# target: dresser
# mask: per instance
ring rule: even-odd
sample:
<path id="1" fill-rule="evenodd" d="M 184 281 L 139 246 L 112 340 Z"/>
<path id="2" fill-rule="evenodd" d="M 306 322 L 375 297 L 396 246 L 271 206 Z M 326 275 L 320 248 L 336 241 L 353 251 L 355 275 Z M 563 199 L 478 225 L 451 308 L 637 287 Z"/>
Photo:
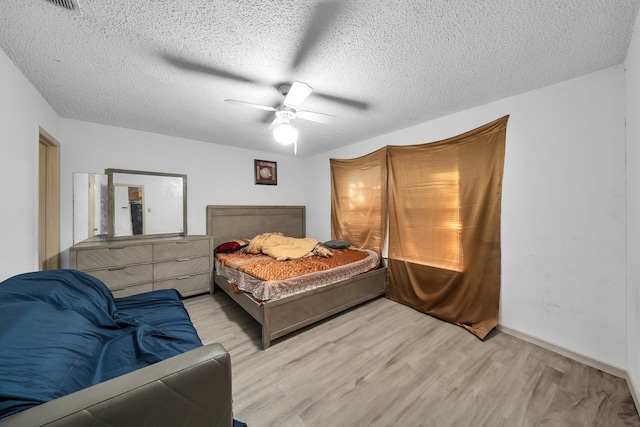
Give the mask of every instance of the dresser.
<path id="1" fill-rule="evenodd" d="M 85 241 L 72 246 L 69 251 L 69 267 L 85 272 L 101 280 L 108 286 L 115 297 L 121 297 L 161 289 L 175 288 L 184 296 L 209 292 L 212 278 L 213 260 L 213 238 L 209 236 L 187 236 L 169 238 L 165 237 L 123 240 L 101 241 Z"/>

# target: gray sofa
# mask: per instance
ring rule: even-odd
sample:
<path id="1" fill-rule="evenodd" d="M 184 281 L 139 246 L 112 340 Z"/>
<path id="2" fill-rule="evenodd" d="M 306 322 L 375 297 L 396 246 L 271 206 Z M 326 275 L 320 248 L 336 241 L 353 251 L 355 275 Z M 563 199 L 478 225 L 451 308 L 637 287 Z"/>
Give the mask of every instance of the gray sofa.
<path id="1" fill-rule="evenodd" d="M 233 426 L 231 365 L 229 353 L 219 344 L 203 345 L 176 289 L 164 289 L 115 299 L 104 283 L 92 276 L 75 270 L 52 270 L 20 274 L 0 282 L 0 427 L 13 426 L 133 426 L 220 426 L 229 427 Z"/>
<path id="2" fill-rule="evenodd" d="M 167 359 L 135 371 L 28 409 L 0 420 L 0 427 L 51 426 L 117 426 L 128 427 L 150 426 L 229 427 L 233 425 L 232 402 L 232 380 L 230 356 L 221 344 L 210 344 Z"/>

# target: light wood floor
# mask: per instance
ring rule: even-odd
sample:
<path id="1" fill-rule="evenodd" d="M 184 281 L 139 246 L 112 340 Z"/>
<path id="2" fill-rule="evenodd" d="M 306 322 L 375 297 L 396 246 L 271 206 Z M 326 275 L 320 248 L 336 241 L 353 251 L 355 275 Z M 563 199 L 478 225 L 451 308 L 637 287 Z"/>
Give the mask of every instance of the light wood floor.
<path id="1" fill-rule="evenodd" d="M 232 356 L 234 416 L 251 427 L 352 426 L 622 426 L 640 426 L 640 420 L 625 380 L 610 375 L 501 332 L 493 331 L 483 342 L 461 328 L 441 321 L 384 298 L 377 299 L 275 341 L 269 349 L 261 351 L 260 326 L 219 289 L 214 295 L 204 295 L 186 299 L 185 305 L 204 344 L 220 341 Z"/>

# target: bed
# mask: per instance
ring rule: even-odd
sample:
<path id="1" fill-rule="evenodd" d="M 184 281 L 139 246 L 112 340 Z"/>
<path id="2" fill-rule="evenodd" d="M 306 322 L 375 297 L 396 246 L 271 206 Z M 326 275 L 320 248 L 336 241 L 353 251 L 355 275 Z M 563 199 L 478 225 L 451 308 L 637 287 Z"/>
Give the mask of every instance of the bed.
<path id="1" fill-rule="evenodd" d="M 381 262 L 379 268 L 311 290 L 277 299 L 260 301 L 245 293 L 236 293 L 226 277 L 214 271 L 214 279 L 211 285 L 211 294 L 215 286 L 219 287 L 257 321 L 262 327 L 262 345 L 264 350 L 271 345 L 271 341 L 333 315 L 372 299 L 384 295 L 386 280 L 386 269 Z M 251 238 L 262 233 L 278 232 L 290 237 L 306 238 L 305 206 L 232 206 L 210 205 L 207 208 L 207 235 L 213 236 L 215 246 L 232 239 Z"/>

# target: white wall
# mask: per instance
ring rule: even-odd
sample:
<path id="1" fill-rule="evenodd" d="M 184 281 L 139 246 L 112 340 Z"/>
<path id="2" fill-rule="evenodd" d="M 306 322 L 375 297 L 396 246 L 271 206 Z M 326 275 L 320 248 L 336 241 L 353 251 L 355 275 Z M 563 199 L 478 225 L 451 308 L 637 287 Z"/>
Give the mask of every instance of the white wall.
<path id="1" fill-rule="evenodd" d="M 72 178 L 74 172 L 94 172 L 103 173 L 106 168 L 125 169 L 182 174 L 187 174 L 188 234 L 206 234 L 206 204 L 304 205 L 304 161 L 298 158 L 277 155 L 151 133 L 67 119 L 60 119 L 60 141 L 63 147 L 61 163 L 61 243 L 63 251 L 63 265 L 68 265 L 68 249 L 72 244 L 73 231 L 72 212 Z M 277 161 L 278 185 L 255 185 L 253 171 L 254 159 Z"/>
<path id="2" fill-rule="evenodd" d="M 329 158 L 351 158 L 360 156 L 386 145 L 402 145 L 432 142 L 459 134 L 505 115 L 510 114 L 507 133 L 502 215 L 502 274 L 500 324 L 620 368 L 626 367 L 625 204 L 624 68 L 619 66 L 552 86 L 482 106 L 366 141 L 309 159 L 306 169 L 316 180 L 306 182 L 305 190 L 308 215 L 308 234 L 321 239 L 330 238 L 330 197 Z"/>
<path id="3" fill-rule="evenodd" d="M 37 221 L 38 145 L 39 126 L 55 138 L 58 137 L 58 117 L 37 91 L 14 65 L 2 50 L 0 50 L 0 173 L 0 201 L 0 222 L 2 226 L 0 250 L 0 280 L 22 272 L 31 271 L 38 268 Z"/>
<path id="4" fill-rule="evenodd" d="M 626 68 L 626 104 L 627 186 L 627 349 L 627 368 L 630 379 L 636 392 L 636 397 L 640 397 L 640 330 L 640 17 L 636 21 L 634 31 L 625 62 Z"/>

